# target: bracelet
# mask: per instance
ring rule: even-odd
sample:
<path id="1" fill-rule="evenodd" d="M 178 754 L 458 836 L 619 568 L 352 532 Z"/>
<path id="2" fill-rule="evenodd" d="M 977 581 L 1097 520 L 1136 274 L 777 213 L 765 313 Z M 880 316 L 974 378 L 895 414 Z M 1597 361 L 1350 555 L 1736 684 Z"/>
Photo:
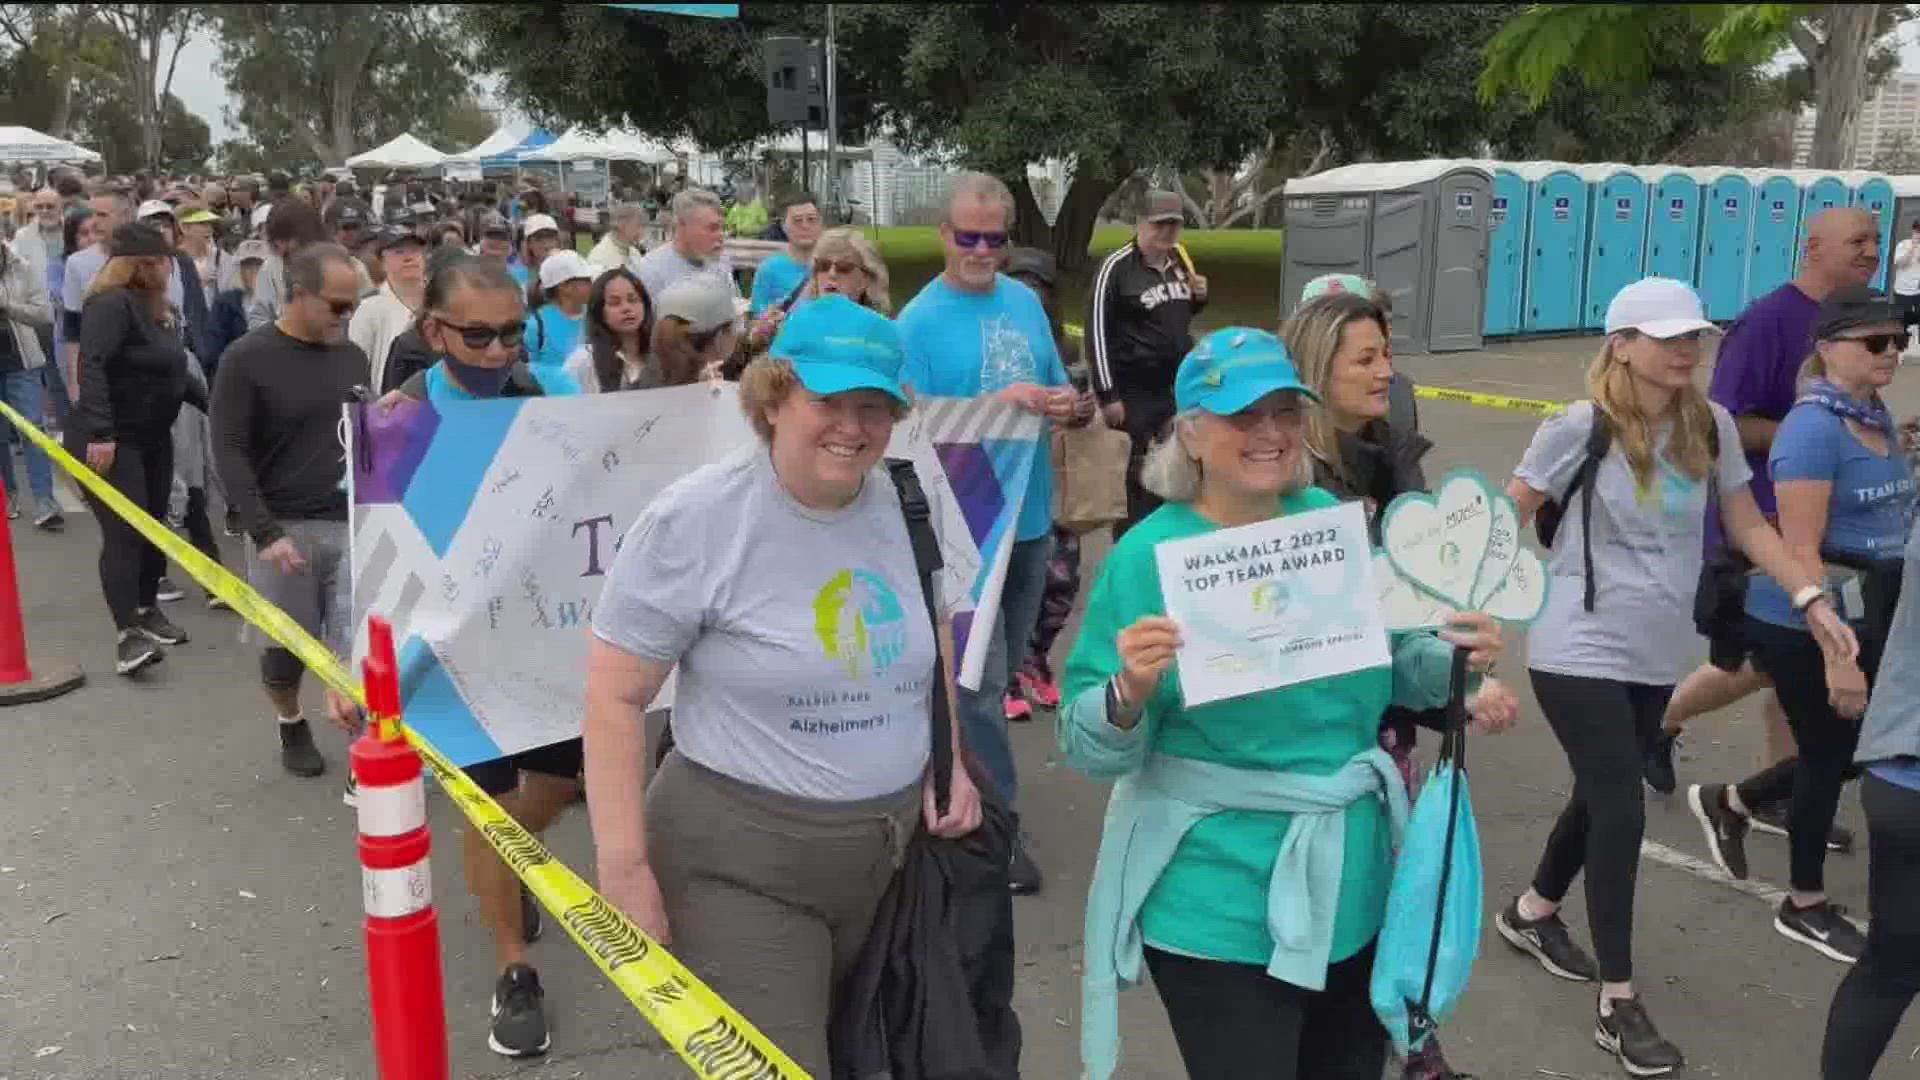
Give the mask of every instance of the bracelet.
<path id="1" fill-rule="evenodd" d="M 1794 593 L 1791 603 L 1793 611 L 1803 613 L 1814 603 L 1819 600 L 1827 598 L 1827 591 L 1824 585 L 1807 585 Z"/>
<path id="2" fill-rule="evenodd" d="M 1120 719 L 1131 721 L 1138 719 L 1144 708 L 1144 703 L 1136 705 L 1128 702 L 1121 685 L 1120 676 L 1116 674 L 1107 683 L 1107 705 L 1110 722 Z"/>

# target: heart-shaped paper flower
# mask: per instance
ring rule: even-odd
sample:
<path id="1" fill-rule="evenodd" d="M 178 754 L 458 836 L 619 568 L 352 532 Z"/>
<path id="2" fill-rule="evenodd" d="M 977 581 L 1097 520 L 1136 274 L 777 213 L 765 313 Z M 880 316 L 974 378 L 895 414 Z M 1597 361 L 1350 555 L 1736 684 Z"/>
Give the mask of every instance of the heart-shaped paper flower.
<path id="1" fill-rule="evenodd" d="M 1407 493 L 1394 500 L 1384 513 L 1382 529 L 1383 544 L 1393 567 L 1415 587 L 1457 609 L 1470 609 L 1482 566 L 1486 558 L 1494 517 L 1491 505 L 1496 495 L 1478 473 L 1457 470 L 1446 475 L 1436 494 Z"/>

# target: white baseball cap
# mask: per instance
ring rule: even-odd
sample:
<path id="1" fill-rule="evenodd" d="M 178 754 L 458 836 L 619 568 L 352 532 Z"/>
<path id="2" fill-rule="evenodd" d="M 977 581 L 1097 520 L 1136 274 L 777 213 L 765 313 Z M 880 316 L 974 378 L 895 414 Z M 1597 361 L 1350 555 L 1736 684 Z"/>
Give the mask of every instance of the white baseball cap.
<path id="1" fill-rule="evenodd" d="M 522 236 L 531 236 L 544 231 L 559 232 L 559 226 L 553 217 L 545 214 L 535 214 L 526 218 L 522 225 Z"/>
<path id="2" fill-rule="evenodd" d="M 542 289 L 553 290 L 566 281 L 578 279 L 593 279 L 594 271 L 576 251 L 562 250 L 549 255 L 542 263 L 539 269 L 539 278 Z"/>
<path id="3" fill-rule="evenodd" d="M 1649 277 L 1629 285 L 1619 291 L 1608 306 L 1604 329 L 1609 334 L 1631 330 L 1660 340 L 1700 331 L 1719 331 L 1715 324 L 1705 318 L 1700 298 L 1688 284 L 1674 279 Z"/>
<path id="4" fill-rule="evenodd" d="M 163 216 L 170 218 L 176 218 L 176 212 L 173 206 L 161 200 L 148 200 L 138 207 L 135 217 L 135 221 L 144 221 L 152 217 Z"/>

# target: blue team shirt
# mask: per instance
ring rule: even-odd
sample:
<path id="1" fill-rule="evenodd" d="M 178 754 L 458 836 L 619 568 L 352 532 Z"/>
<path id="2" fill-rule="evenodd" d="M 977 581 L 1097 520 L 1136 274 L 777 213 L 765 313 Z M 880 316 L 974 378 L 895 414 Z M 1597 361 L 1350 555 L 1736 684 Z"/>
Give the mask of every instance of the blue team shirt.
<path id="1" fill-rule="evenodd" d="M 1896 439 L 1891 441 L 1891 456 L 1878 456 L 1854 437 L 1842 418 L 1816 403 L 1796 405 L 1783 421 L 1772 444 L 1769 461 L 1773 482 L 1824 481 L 1832 485 L 1822 549 L 1863 559 L 1891 560 L 1900 558 L 1908 537 L 1914 503 L 1913 477 Z M 1791 599 L 1773 579 L 1756 575 L 1748 589 L 1747 614 L 1782 627 L 1805 628 L 1804 617 L 1792 610 Z"/>
<path id="2" fill-rule="evenodd" d="M 923 395 L 942 397 L 972 397 L 990 395 L 1019 382 L 1051 387 L 1071 385 L 1041 301 L 1027 286 L 1000 274 L 991 293 L 975 294 L 954 289 L 937 276 L 900 313 L 896 320 L 906 355 L 901 379 Z M 1015 540 L 1025 541 L 1047 536 L 1052 526 L 1053 480 L 1049 433 L 1043 430 L 1034 455 L 1032 472 L 1016 526 Z"/>
<path id="3" fill-rule="evenodd" d="M 790 257 L 787 253 L 781 252 L 768 257 L 755 270 L 750 305 L 750 316 L 758 317 L 770 308 L 782 303 L 796 292 L 809 277 L 809 268 Z"/>
<path id="4" fill-rule="evenodd" d="M 577 317 L 568 317 L 557 305 L 547 304 L 535 310 L 527 319 L 525 340 L 532 372 L 549 394 L 560 395 L 578 393 L 579 389 L 564 371 L 564 363 L 579 345 L 583 333 L 585 313 Z"/>
<path id="5" fill-rule="evenodd" d="M 478 396 L 470 393 L 459 386 L 448 377 L 442 364 L 435 364 L 426 372 L 426 396 L 429 403 L 440 404 L 452 402 L 481 400 Z"/>

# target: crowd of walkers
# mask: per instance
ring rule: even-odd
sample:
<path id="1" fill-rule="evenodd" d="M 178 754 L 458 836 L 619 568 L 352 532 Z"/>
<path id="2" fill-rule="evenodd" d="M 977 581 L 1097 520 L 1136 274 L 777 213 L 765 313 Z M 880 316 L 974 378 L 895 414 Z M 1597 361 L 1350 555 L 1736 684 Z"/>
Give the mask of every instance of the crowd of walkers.
<path id="1" fill-rule="evenodd" d="M 1154 551 L 1159 544 L 1357 500 L 1378 543 L 1382 509 L 1427 484 L 1412 385 L 1394 370 L 1392 296 L 1344 274 L 1315 280 L 1282 326 L 1193 332 L 1210 288 L 1180 243 L 1182 199 L 1151 193 L 1132 239 L 1097 266 L 1087 303 L 1084 362 L 1063 327 L 1061 278 L 1050 254 L 1012 246 L 1014 198 L 999 179 L 967 172 L 953 182 L 940 227 L 943 271 L 897 308 L 887 264 L 860 230 L 829 227 L 804 193 L 779 208 L 786 243 L 743 287 L 725 250 L 721 200 L 694 188 L 671 198 L 671 238 L 649 251 L 627 207 L 586 257 L 536 198 L 483 207 L 374 209 L 344 182 L 128 192 L 56 178 L 0 253 L 0 399 L 61 431 L 66 446 L 124 495 L 217 559 L 216 508 L 255 588 L 334 649 L 347 649 L 351 589 L 340 409 L 733 383 L 756 440 L 670 486 L 630 525 L 595 608 L 582 737 L 469 767 L 475 781 L 536 834 L 588 795 L 599 889 L 815 1076 L 839 1075 L 833 1008 L 915 843 L 964 842 L 998 814 L 1013 824 L 994 873 L 1002 895 L 1041 891 L 1042 866 L 1017 826 L 1023 794 L 1009 725 L 1051 710 L 1066 763 L 1117 786 L 1087 902 L 1081 1056 L 1094 1080 L 1119 1067 L 1118 991 L 1152 977 L 1189 1076 L 1378 1080 L 1391 1050 L 1368 994 L 1420 730 L 1445 726 L 1456 652 L 1468 658 L 1468 713 L 1483 732 L 1511 726 L 1520 700 L 1492 674 L 1509 643 L 1495 619 L 1462 612 L 1442 631 L 1391 635 L 1386 665 L 1205 705 L 1186 705 Z M 1753 777 L 1687 788 L 1713 861 L 1744 878 L 1748 834 L 1773 822 L 1791 847 L 1792 888 L 1773 917 L 1779 934 L 1851 967 L 1832 1005 L 1820 1068 L 1825 1080 L 1866 1080 L 1920 982 L 1920 613 L 1900 585 L 1920 564 L 1913 538 L 1913 432 L 1883 402 L 1908 343 L 1906 310 L 1868 287 L 1881 258 L 1871 218 L 1833 209 L 1814 219 L 1801 273 L 1721 334 L 1687 284 L 1650 277 L 1614 298 L 1582 401 L 1542 423 L 1506 485 L 1524 523 L 1536 522 L 1554 587 L 1526 642 L 1527 676 L 1574 779 L 1528 887 L 1493 914 L 1497 933 L 1559 979 L 1597 983 L 1594 1038 L 1632 1076 L 1665 1076 L 1685 1061 L 1633 976 L 1634 907 L 1646 785 L 1674 791 L 1673 746 L 1687 722 L 1760 689 L 1777 698 L 1781 723 Z M 1038 441 L 978 686 L 952 686 L 952 638 L 915 557 L 908 487 L 881 459 L 916 396 L 992 398 L 1061 430 L 1103 423 L 1128 434 L 1127 505 L 1071 643 L 1060 637 L 1081 590 L 1079 533 L 1054 520 L 1052 439 Z M 528 955 L 542 915 L 482 836 L 467 829 L 462 866 L 496 950 L 488 1045 L 508 1057 L 550 1048 L 544 986 Z M 161 606 L 177 596 L 160 552 L 94 500 L 118 671 L 132 677 L 187 637 Z M 1864 931 L 1824 889 L 1839 794 L 1857 778 L 1867 814 L 1871 885 Z M 327 769 L 301 708 L 301 661 L 265 642 L 259 668 L 287 772 L 309 778 Z M 46 457 L 24 452 L 35 525 L 62 527 Z M 646 711 L 674 672 L 671 753 L 650 750 Z M 1429 1036 L 1400 1065 L 1408 1080 L 1461 1077 Z M 961 1039 L 986 1061 L 1018 1061 L 1018 1031 Z M 1591 955 L 1559 915 L 1583 872 Z M 974 995 L 1010 995 L 1011 975 L 964 981 Z M 351 730 L 359 711 L 328 691 L 327 717 Z M 937 799 L 929 763 L 950 754 L 957 765 Z M 821 626 L 838 611 L 867 620 L 858 636 Z"/>

